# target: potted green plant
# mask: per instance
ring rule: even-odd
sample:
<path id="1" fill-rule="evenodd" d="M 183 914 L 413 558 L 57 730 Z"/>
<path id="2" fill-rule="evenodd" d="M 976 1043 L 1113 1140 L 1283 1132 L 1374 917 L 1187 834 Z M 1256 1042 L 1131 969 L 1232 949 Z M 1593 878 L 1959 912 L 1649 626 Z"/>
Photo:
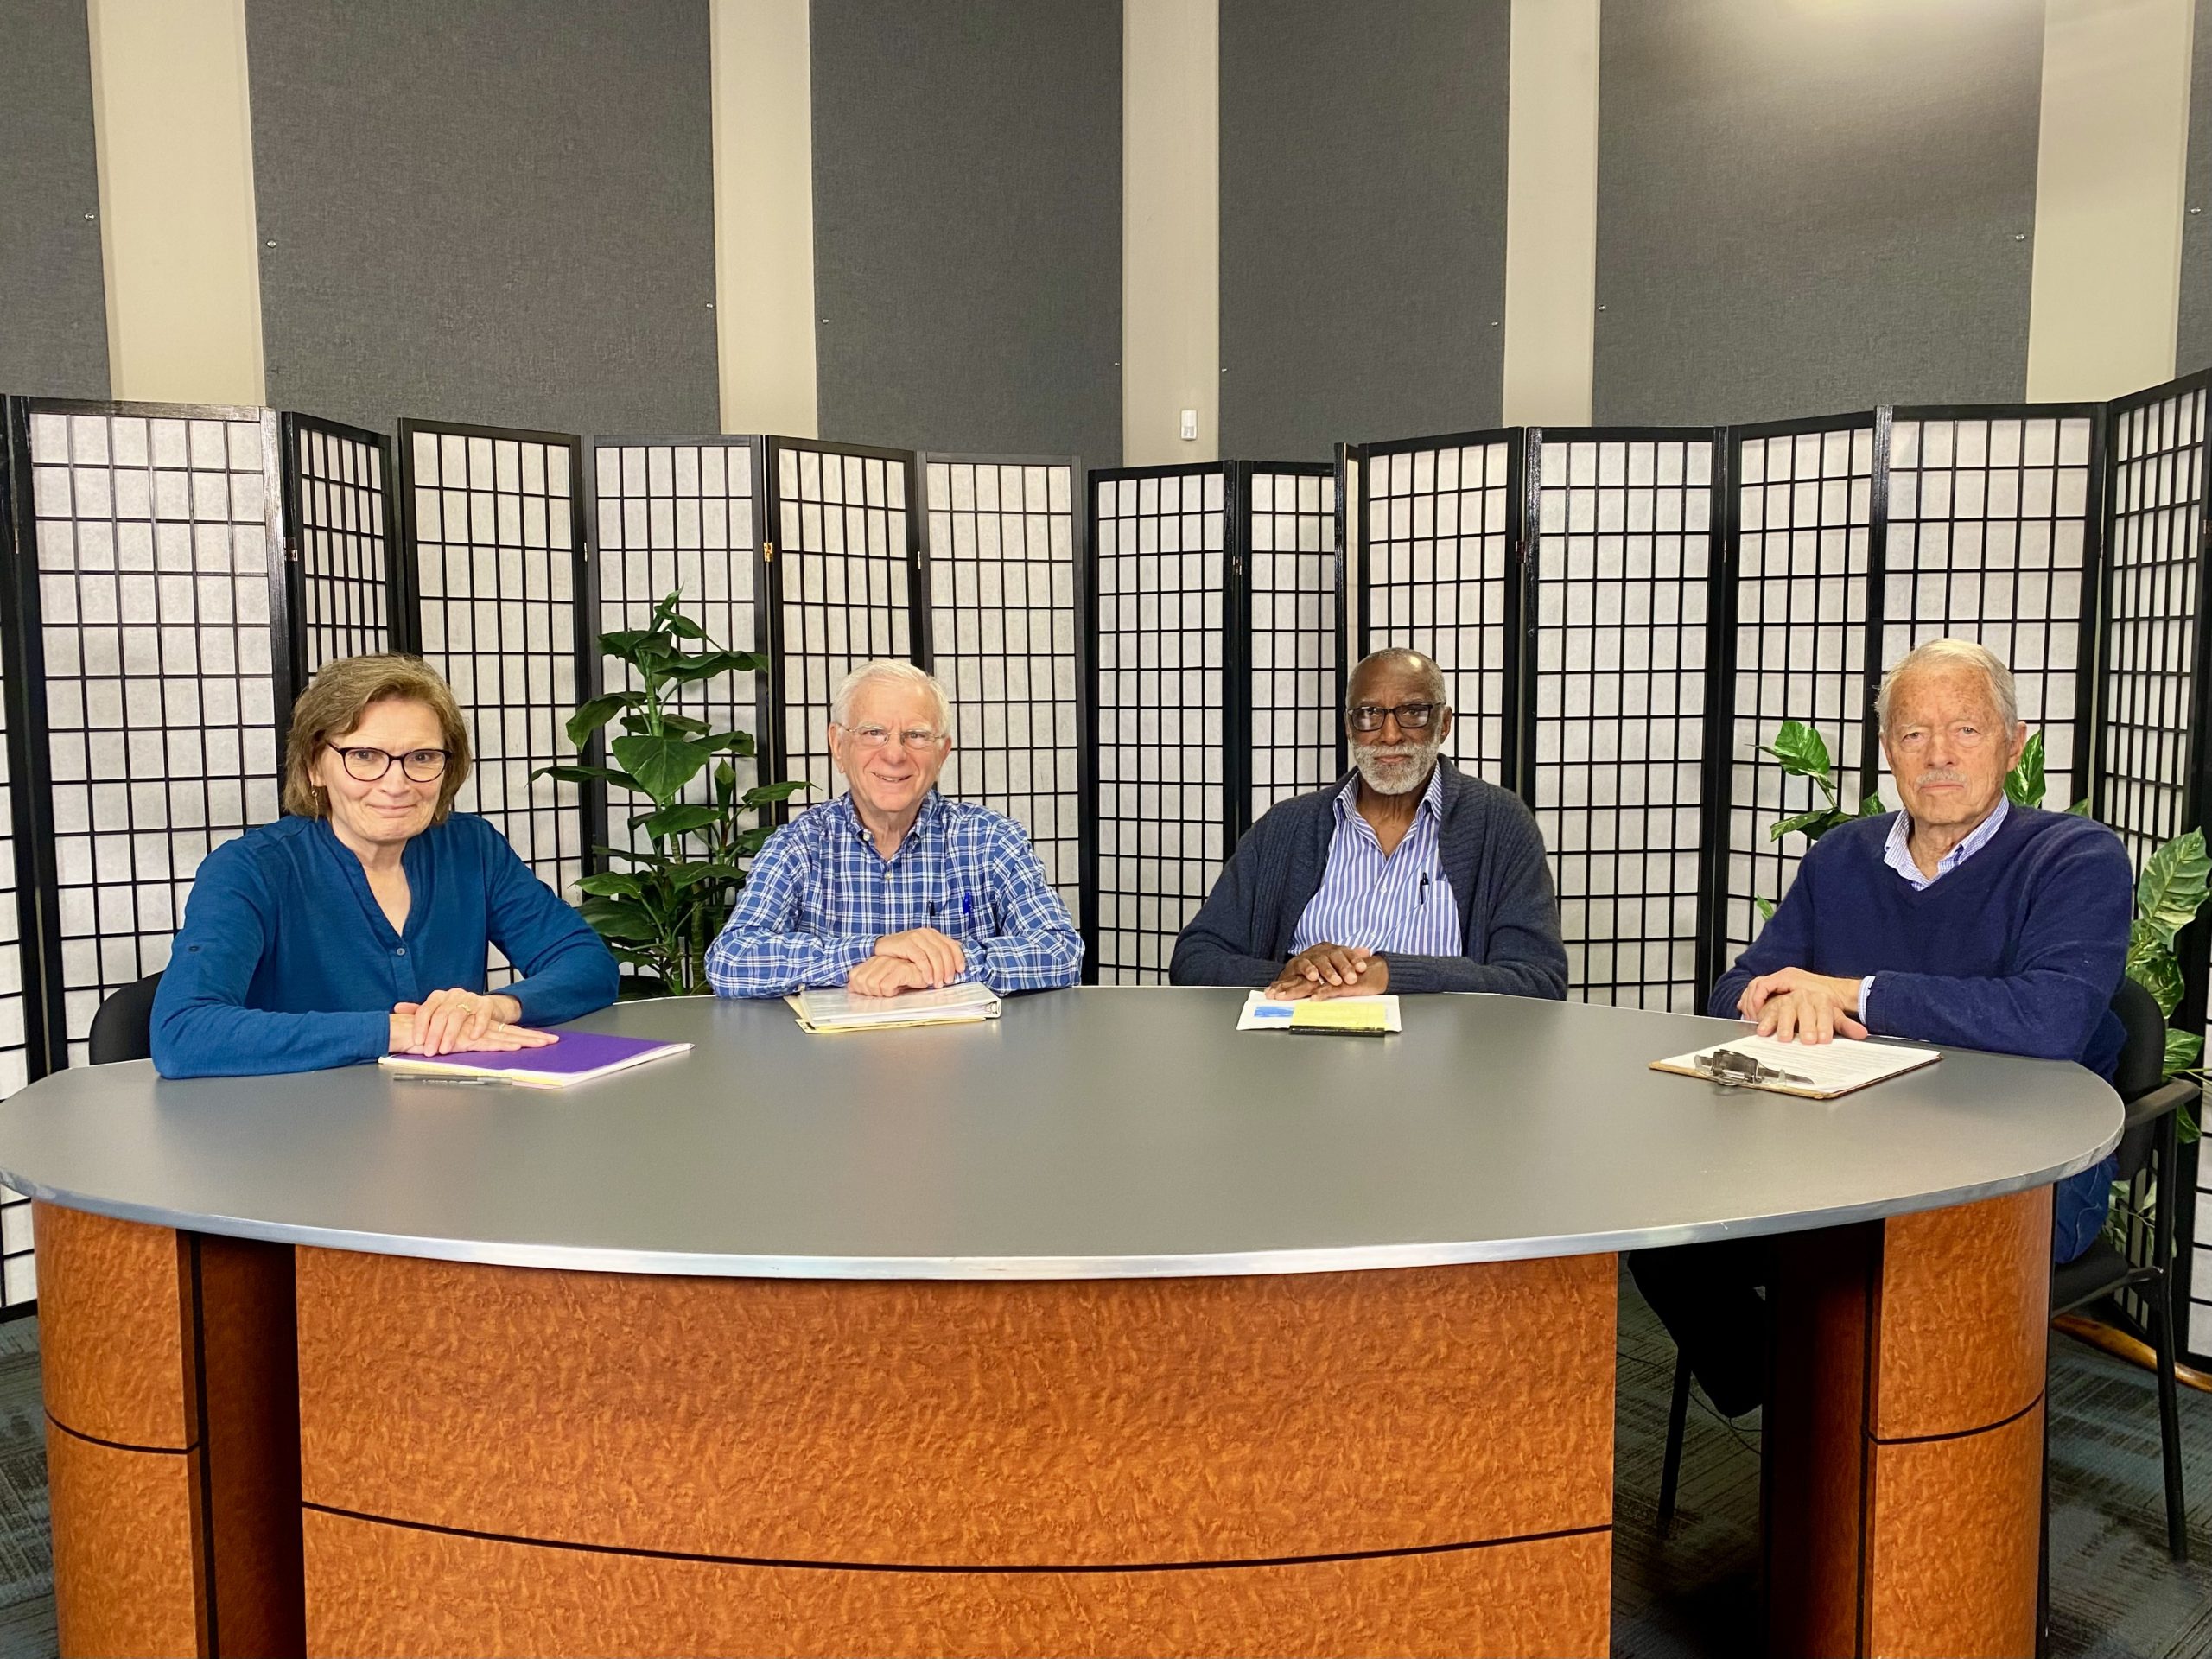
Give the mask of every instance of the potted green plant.
<path id="1" fill-rule="evenodd" d="M 602 845 L 594 849 L 603 859 L 628 868 L 606 869 L 582 878 L 582 914 L 632 973 L 626 995 L 708 995 L 704 957 L 747 880 L 743 861 L 760 849 L 774 827 L 759 820 L 764 809 L 810 786 L 803 780 L 764 783 L 741 791 L 734 761 L 756 754 L 753 736 L 738 728 L 720 729 L 674 707 L 679 693 L 728 675 L 762 672 L 769 664 L 763 655 L 720 647 L 683 610 L 678 591 L 657 602 L 645 628 L 603 633 L 599 641 L 604 656 L 625 666 L 633 684 L 582 703 L 567 722 L 567 735 L 580 753 L 611 723 L 619 732 L 606 745 L 613 764 L 557 765 L 539 769 L 536 776 L 607 787 L 652 803 L 626 820 L 648 842 L 645 849 Z"/>

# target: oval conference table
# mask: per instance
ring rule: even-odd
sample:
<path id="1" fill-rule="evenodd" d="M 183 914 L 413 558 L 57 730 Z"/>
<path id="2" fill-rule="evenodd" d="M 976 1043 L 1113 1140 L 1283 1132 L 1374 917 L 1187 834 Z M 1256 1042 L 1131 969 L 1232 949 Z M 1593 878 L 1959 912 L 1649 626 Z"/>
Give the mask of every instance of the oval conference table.
<path id="1" fill-rule="evenodd" d="M 252 1079 L 158 1082 L 145 1064 L 65 1071 L 0 1106 L 0 1179 L 35 1197 L 59 1631 L 65 1651 L 92 1653 L 1597 1653 L 1609 1645 L 1617 1251 L 1718 1237 L 1775 1235 L 1776 1358 L 1765 1427 L 1764 1603 L 1776 1652 L 2026 1653 L 2036 1633 L 2051 1182 L 2094 1163 L 2118 1137 L 2117 1097 L 2079 1067 L 1969 1052 L 1834 1103 L 1721 1089 L 1647 1065 L 1740 1033 L 1732 1021 L 1495 996 L 1405 998 L 1403 1033 L 1383 1039 L 1235 1033 L 1243 992 L 1109 988 L 1016 999 L 988 1026 L 810 1037 L 780 1003 L 630 1003 L 580 1025 L 695 1044 L 690 1053 L 563 1092 L 401 1080 L 372 1067 Z"/>

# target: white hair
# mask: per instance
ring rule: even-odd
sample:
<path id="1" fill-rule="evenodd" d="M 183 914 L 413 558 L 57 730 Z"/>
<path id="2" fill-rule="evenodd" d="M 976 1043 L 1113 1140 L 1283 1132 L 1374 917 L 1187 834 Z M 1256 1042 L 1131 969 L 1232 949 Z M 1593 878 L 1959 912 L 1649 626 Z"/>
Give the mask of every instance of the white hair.
<path id="1" fill-rule="evenodd" d="M 1976 669 L 1985 676 L 1993 705 L 2008 735 L 2018 722 L 2017 693 L 2014 677 L 2004 661 L 1979 643 L 1952 638 L 1939 638 L 1916 645 L 1887 671 L 1879 687 L 1876 706 L 1878 729 L 1887 733 L 1896 687 L 1904 677 L 1916 670 L 1961 664 Z"/>
<path id="2" fill-rule="evenodd" d="M 884 683 L 909 689 L 920 689 L 927 691 L 935 709 L 935 722 L 940 734 L 950 734 L 952 728 L 951 701 L 944 686 L 934 676 L 911 663 L 894 659 L 880 659 L 861 664 L 844 677 L 833 696 L 831 721 L 842 727 L 849 726 L 853 705 L 863 689 L 872 683 Z"/>

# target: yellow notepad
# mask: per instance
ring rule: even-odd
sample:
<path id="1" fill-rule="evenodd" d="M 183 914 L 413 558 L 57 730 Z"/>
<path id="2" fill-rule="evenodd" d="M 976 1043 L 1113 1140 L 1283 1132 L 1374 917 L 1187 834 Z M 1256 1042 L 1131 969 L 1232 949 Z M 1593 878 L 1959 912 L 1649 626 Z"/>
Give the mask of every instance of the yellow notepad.
<path id="1" fill-rule="evenodd" d="M 1237 1024 L 1238 1031 L 1288 1031 L 1379 1036 L 1402 1030 L 1398 998 L 1395 994 L 1347 998 L 1271 1000 L 1262 989 L 1249 992 Z"/>
<path id="2" fill-rule="evenodd" d="M 1389 1028 L 1386 1009 L 1381 1000 L 1355 1000 L 1300 1001 L 1294 1008 L 1289 1023 L 1289 1029 L 1385 1034 Z"/>

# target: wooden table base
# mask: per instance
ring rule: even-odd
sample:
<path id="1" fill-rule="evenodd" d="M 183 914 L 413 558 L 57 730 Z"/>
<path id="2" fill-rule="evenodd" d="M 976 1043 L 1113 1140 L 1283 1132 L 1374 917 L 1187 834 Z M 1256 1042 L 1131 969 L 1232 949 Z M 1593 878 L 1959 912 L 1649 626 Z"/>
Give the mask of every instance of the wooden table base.
<path id="1" fill-rule="evenodd" d="M 253 1245 L 40 1207 L 36 1210 L 59 1630 L 65 1653 L 1601 1653 L 1609 1645 L 1615 1298 L 1611 1255 L 1394 1271 L 1241 1278 L 997 1282 L 849 1282 L 570 1274 Z M 1774 1294 L 1780 1341 L 1764 1474 L 1771 1646 L 1777 1654 L 2027 1654 L 2034 1639 L 2050 1194 L 2046 1192 L 1782 1240 Z"/>
<path id="2" fill-rule="evenodd" d="M 1773 1294 L 1777 1367 L 1764 1425 L 1764 1492 L 1770 1650 L 1777 1655 L 2028 1656 L 2036 1649 L 2052 1192 L 2046 1189 L 1854 1227 L 1788 1236 L 1780 1241 Z"/>

